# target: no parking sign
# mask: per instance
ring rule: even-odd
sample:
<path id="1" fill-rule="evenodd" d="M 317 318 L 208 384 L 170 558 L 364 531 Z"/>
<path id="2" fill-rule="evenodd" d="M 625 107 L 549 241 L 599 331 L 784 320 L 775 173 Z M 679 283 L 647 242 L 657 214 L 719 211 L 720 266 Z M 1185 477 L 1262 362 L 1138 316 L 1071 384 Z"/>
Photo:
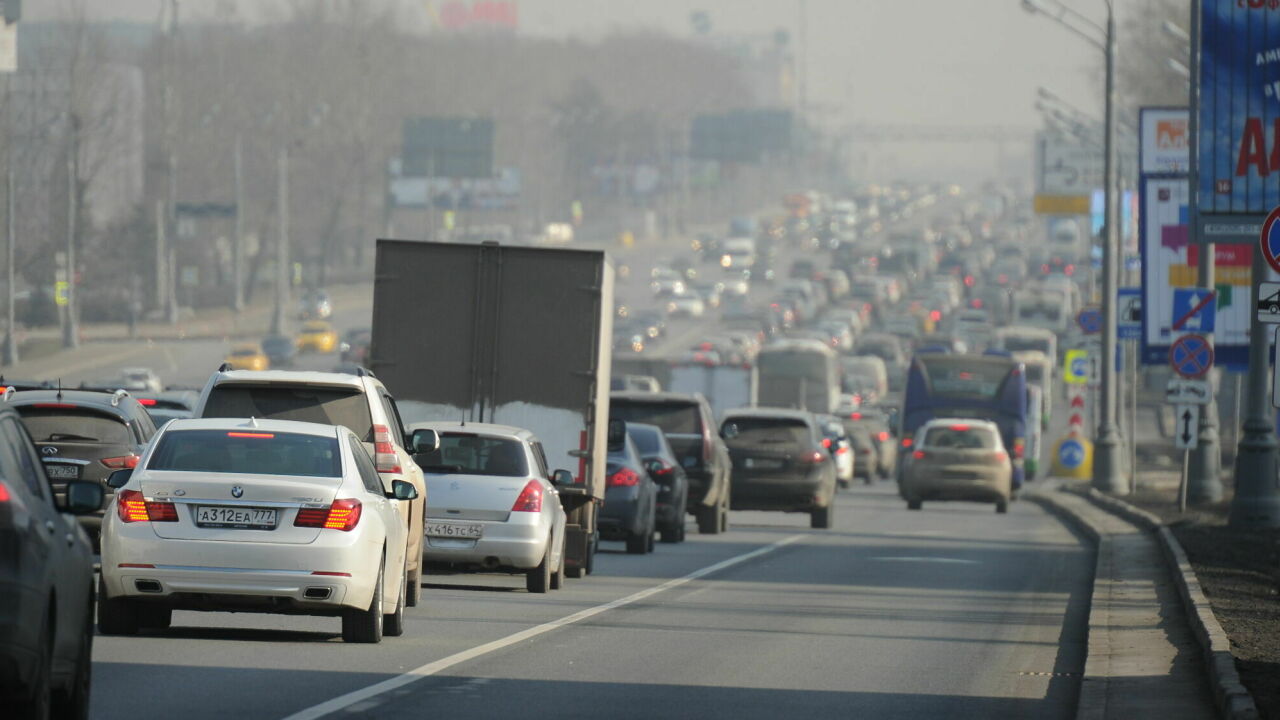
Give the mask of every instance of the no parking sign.
<path id="1" fill-rule="evenodd" d="M 1263 224 L 1260 239 L 1260 249 L 1267 262 L 1273 270 L 1280 274 L 1280 205 L 1269 213 Z"/>

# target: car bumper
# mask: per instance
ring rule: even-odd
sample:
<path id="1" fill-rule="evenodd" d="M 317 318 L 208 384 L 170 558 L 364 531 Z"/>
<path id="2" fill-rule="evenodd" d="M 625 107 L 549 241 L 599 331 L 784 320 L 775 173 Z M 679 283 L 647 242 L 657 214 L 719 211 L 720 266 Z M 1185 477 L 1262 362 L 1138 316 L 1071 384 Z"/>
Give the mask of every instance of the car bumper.
<path id="1" fill-rule="evenodd" d="M 537 567 L 545 556 L 550 527 L 538 513 L 511 513 L 511 518 L 506 522 L 461 520 L 455 517 L 429 517 L 427 522 L 451 522 L 480 525 L 483 529 L 481 539 L 448 538 L 425 535 L 423 545 L 423 559 L 427 562 L 483 565 L 487 567 L 523 570 Z"/>
<path id="2" fill-rule="evenodd" d="M 638 488 L 615 488 L 607 490 L 604 503 L 598 515 L 597 522 L 601 536 L 607 539 L 619 539 L 635 535 L 643 535 L 648 529 L 641 495 Z"/>
<path id="3" fill-rule="evenodd" d="M 966 500 L 982 502 L 992 502 L 1009 499 L 1013 486 L 1009 472 L 976 470 L 971 472 L 972 477 L 948 477 L 936 470 L 926 467 L 910 467 L 904 474 L 901 491 L 905 497 L 923 500 Z"/>
<path id="4" fill-rule="evenodd" d="M 835 471 L 812 471 L 803 476 L 773 476 L 761 475 L 743 476 L 736 472 L 732 478 L 731 508 L 735 510 L 755 510 L 801 512 L 822 508 L 828 506 L 834 493 Z"/>

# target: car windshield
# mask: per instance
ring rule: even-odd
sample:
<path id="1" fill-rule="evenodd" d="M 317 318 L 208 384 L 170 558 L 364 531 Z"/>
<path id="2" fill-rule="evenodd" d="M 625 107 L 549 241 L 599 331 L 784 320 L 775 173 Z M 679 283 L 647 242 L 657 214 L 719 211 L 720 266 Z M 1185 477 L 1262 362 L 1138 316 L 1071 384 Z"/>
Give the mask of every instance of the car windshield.
<path id="1" fill-rule="evenodd" d="M 37 442 L 80 442 L 125 445 L 134 442 L 128 427 L 121 417 L 85 408 L 69 407 L 43 407 L 38 404 L 18 407 L 18 412 L 32 438 Z"/>
<path id="2" fill-rule="evenodd" d="M 811 440 L 811 432 L 808 425 L 802 420 L 794 418 L 746 417 L 739 417 L 726 420 L 722 429 L 726 442 L 730 447 L 743 448 L 752 448 L 760 446 L 803 445 Z"/>
<path id="3" fill-rule="evenodd" d="M 610 404 L 610 417 L 630 422 L 636 422 L 658 426 L 665 434 L 698 434 L 702 431 L 700 417 L 697 406 L 685 403 L 626 402 L 615 400 Z"/>
<path id="4" fill-rule="evenodd" d="M 373 442 L 372 420 L 368 400 L 359 388 L 272 384 L 248 384 L 242 385 L 223 383 L 212 388 L 202 417 L 250 418 L 288 420 L 345 426 L 366 442 Z"/>
<path id="5" fill-rule="evenodd" d="M 995 435 L 987 427 L 976 427 L 964 424 L 954 424 L 946 426 L 934 426 L 927 429 L 922 446 L 933 449 L 948 449 L 971 450 L 991 449 L 995 448 Z"/>
<path id="6" fill-rule="evenodd" d="M 259 430 L 248 428 L 209 430 L 177 430 L 164 433 L 148 461 L 147 470 L 211 473 L 230 473 L 333 478 L 341 476 L 341 461 L 336 437 Z"/>
<path id="7" fill-rule="evenodd" d="M 523 443 L 515 439 L 466 433 L 443 433 L 440 437 L 440 446 L 436 451 L 416 455 L 415 460 L 427 473 L 483 475 L 511 477 L 527 476 L 529 472 Z"/>

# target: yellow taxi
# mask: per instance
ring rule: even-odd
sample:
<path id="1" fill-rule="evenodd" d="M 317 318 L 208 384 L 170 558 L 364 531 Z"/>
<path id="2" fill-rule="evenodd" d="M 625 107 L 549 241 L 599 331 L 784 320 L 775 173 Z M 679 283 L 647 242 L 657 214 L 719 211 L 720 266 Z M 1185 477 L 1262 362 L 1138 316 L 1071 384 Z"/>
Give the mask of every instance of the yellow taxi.
<path id="1" fill-rule="evenodd" d="M 320 321 L 313 321 L 303 324 L 296 341 L 299 353 L 309 352 L 329 354 L 337 351 L 339 340 L 337 333 L 328 322 Z"/>
<path id="2" fill-rule="evenodd" d="M 269 369 L 270 363 L 268 356 L 263 352 L 261 346 L 257 343 L 241 343 L 233 346 L 224 361 L 232 370 L 252 370 L 259 371 Z"/>

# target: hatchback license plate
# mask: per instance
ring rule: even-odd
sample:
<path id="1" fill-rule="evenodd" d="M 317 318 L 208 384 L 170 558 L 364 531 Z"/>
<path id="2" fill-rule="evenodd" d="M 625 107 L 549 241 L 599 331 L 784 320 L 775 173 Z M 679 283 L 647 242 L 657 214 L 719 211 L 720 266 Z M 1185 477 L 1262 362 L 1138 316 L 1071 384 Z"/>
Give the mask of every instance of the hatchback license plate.
<path id="1" fill-rule="evenodd" d="M 79 479 L 79 467 L 75 465 L 63 464 L 55 464 L 47 463 L 45 466 L 47 476 L 51 479 Z"/>
<path id="2" fill-rule="evenodd" d="M 483 534 L 483 524 L 468 524 L 441 522 L 428 522 L 426 524 L 425 535 L 433 537 L 475 539 L 481 538 Z"/>
<path id="3" fill-rule="evenodd" d="M 277 510 L 266 508 L 249 508 L 218 506 L 197 506 L 196 511 L 196 526 L 207 528 L 256 529 L 274 529 L 277 523 Z"/>
<path id="4" fill-rule="evenodd" d="M 771 458 L 746 458 L 744 464 L 747 469 L 770 470 L 780 469 L 785 465 L 782 460 Z"/>

